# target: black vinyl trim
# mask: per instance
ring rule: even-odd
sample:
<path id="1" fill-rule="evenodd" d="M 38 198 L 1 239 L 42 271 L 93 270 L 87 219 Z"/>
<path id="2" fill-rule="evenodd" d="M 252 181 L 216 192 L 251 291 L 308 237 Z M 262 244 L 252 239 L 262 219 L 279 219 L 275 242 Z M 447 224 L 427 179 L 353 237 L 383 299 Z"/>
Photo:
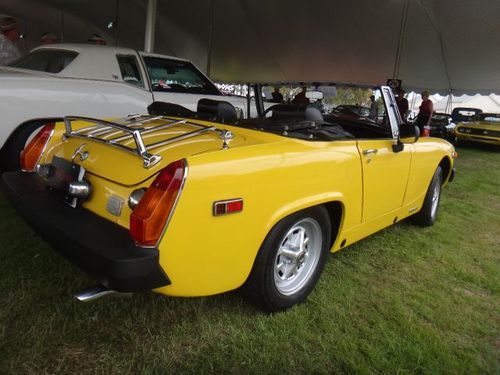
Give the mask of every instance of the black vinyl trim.
<path id="1" fill-rule="evenodd" d="M 51 194 L 46 187 L 41 177 L 33 173 L 15 172 L 9 172 L 2 175 L 1 186 L 11 204 L 38 234 L 79 268 L 90 275 L 107 288 L 121 292 L 135 292 L 153 289 L 171 284 L 170 280 L 159 264 L 159 253 L 157 248 L 143 248 L 135 245 L 130 236 L 128 230 L 81 207 L 72 208 Z"/>

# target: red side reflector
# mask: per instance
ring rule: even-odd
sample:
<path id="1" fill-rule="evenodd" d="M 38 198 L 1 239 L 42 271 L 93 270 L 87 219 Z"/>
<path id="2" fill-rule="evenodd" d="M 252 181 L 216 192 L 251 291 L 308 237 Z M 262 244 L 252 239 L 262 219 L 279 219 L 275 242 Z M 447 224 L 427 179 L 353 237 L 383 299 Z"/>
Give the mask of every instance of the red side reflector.
<path id="1" fill-rule="evenodd" d="M 186 169 L 186 163 L 183 159 L 170 164 L 160 172 L 133 211 L 130 217 L 130 233 L 132 238 L 136 241 L 138 245 L 147 246 L 155 246 L 159 240 L 161 236 L 173 209 L 184 180 Z"/>
<path id="2" fill-rule="evenodd" d="M 241 212 L 243 209 L 243 199 L 239 198 L 237 199 L 233 199 L 221 201 L 214 202 L 213 207 L 213 215 L 215 216 L 219 216 L 232 213 Z"/>
<path id="3" fill-rule="evenodd" d="M 51 123 L 44 126 L 34 137 L 20 154 L 20 166 L 23 171 L 33 171 L 35 168 L 54 130 L 55 124 Z"/>

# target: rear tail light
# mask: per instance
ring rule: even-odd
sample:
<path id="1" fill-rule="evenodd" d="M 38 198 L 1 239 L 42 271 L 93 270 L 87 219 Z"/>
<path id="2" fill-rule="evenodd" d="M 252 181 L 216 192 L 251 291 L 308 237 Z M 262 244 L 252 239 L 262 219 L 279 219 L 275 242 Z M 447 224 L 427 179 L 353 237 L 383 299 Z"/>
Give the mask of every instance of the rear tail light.
<path id="1" fill-rule="evenodd" d="M 20 166 L 23 171 L 33 171 L 38 163 L 43 152 L 54 130 L 55 124 L 51 123 L 45 125 L 34 137 L 20 154 Z"/>
<path id="2" fill-rule="evenodd" d="M 133 211 L 130 217 L 130 234 L 137 244 L 143 246 L 155 246 L 159 240 L 176 203 L 179 194 L 186 174 L 186 164 L 185 160 L 179 160 L 170 164 L 160 172 L 139 202 Z"/>

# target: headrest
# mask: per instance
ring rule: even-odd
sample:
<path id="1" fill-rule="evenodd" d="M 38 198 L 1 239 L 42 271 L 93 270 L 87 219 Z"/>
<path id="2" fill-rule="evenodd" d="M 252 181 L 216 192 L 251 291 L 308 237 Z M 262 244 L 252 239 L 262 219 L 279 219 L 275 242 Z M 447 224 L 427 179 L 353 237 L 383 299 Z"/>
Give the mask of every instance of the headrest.
<path id="1" fill-rule="evenodd" d="M 296 118 L 305 119 L 311 121 L 320 122 L 324 121 L 323 116 L 320 110 L 315 106 L 310 104 L 308 105 L 286 104 L 279 104 L 272 107 L 272 119 L 279 119 Z"/>
<path id="2" fill-rule="evenodd" d="M 305 110 L 305 116 L 306 120 L 308 120 L 316 122 L 323 122 L 324 120 L 323 116 L 321 112 L 318 108 L 313 105 L 308 105 Z"/>
<path id="3" fill-rule="evenodd" d="M 166 102 L 156 101 L 151 104 L 147 107 L 149 115 L 154 115 L 182 117 L 186 117 L 191 118 L 196 116 L 196 113 L 180 105 L 172 103 Z"/>
<path id="4" fill-rule="evenodd" d="M 232 123 L 236 122 L 237 118 L 237 113 L 235 107 L 230 103 L 225 101 L 221 101 L 204 98 L 198 101 L 197 109 L 197 113 L 200 118 L 206 119 L 223 123 Z"/>

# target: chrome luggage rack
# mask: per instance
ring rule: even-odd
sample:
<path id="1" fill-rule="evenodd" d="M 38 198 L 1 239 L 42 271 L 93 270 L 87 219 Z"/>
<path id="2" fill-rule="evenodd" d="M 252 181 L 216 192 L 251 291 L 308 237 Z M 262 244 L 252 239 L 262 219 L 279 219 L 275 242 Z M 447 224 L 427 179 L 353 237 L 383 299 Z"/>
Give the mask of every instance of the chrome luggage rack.
<path id="1" fill-rule="evenodd" d="M 87 139 L 114 147 L 138 156 L 142 159 L 144 168 L 150 168 L 160 162 L 162 158 L 160 155 L 150 153 L 151 150 L 211 131 L 215 131 L 225 135 L 226 131 L 218 129 L 214 126 L 206 126 L 190 122 L 186 119 L 179 120 L 162 116 L 134 115 L 123 119 L 119 122 L 114 122 L 87 117 L 75 116 L 68 116 L 64 117 L 65 130 L 64 139 L 72 137 Z M 196 129 L 184 134 L 150 144 L 144 144 L 143 135 L 151 133 L 176 126 L 181 124 L 191 126 Z M 74 131 L 72 128 L 72 121 L 79 120 L 97 124 Z M 119 143 L 133 138 L 136 147 L 130 147 Z M 168 122 L 157 125 L 146 125 L 157 120 L 167 120 Z"/>

